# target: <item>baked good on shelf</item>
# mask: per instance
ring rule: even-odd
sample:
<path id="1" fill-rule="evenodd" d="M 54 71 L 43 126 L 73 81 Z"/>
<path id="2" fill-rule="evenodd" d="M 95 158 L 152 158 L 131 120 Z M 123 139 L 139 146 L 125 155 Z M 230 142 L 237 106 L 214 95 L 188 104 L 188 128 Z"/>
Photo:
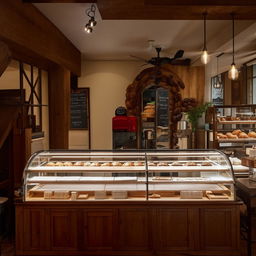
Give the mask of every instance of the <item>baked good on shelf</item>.
<path id="1" fill-rule="evenodd" d="M 222 121 L 226 121 L 226 118 L 224 117 L 220 117 L 219 120 Z"/>
<path id="2" fill-rule="evenodd" d="M 240 120 L 240 117 L 235 117 L 235 120 L 238 121 Z"/>
<path id="3" fill-rule="evenodd" d="M 244 132 L 242 132 L 238 134 L 238 138 L 248 138 L 249 136 Z"/>
<path id="4" fill-rule="evenodd" d="M 226 116 L 226 121 L 231 121 L 231 116 Z"/>
<path id="5" fill-rule="evenodd" d="M 102 165 L 98 162 L 92 162 L 90 166 L 94 166 L 97 167 Z"/>
<path id="6" fill-rule="evenodd" d="M 126 162 L 122 165 L 125 166 L 134 166 L 134 162 Z"/>
<path id="7" fill-rule="evenodd" d="M 111 164 L 114 166 L 122 166 L 122 163 L 117 161 L 115 161 Z"/>
<path id="8" fill-rule="evenodd" d="M 166 162 L 160 162 L 156 165 L 161 166 L 168 166 L 168 163 Z"/>
<path id="9" fill-rule="evenodd" d="M 83 162 L 79 161 L 78 161 L 74 163 L 74 166 L 83 166 L 85 164 Z"/>
<path id="10" fill-rule="evenodd" d="M 150 195 L 149 194 L 149 198 L 161 198 L 161 195 L 159 194 L 154 193 Z"/>
<path id="11" fill-rule="evenodd" d="M 136 162 L 134 162 L 134 166 L 144 166 L 144 163 L 140 161 Z"/>
<path id="12" fill-rule="evenodd" d="M 232 138 L 233 134 L 231 132 L 227 132 L 229 133 L 226 133 L 226 135 L 228 138 Z"/>
<path id="13" fill-rule="evenodd" d="M 200 165 L 203 166 L 212 166 L 212 163 L 210 162 L 204 162 Z"/>
<path id="14" fill-rule="evenodd" d="M 77 198 L 80 199 L 86 199 L 90 196 L 87 194 L 79 194 Z"/>
<path id="15" fill-rule="evenodd" d="M 232 131 L 232 134 L 235 135 L 239 135 L 242 131 L 239 129 Z"/>
<path id="16" fill-rule="evenodd" d="M 63 165 L 66 166 L 72 166 L 73 165 L 72 162 L 64 162 Z"/>
<path id="17" fill-rule="evenodd" d="M 48 166 L 55 166 L 55 162 L 49 162 L 45 165 Z"/>
<path id="18" fill-rule="evenodd" d="M 57 162 L 56 161 L 55 166 L 63 166 L 64 165 L 63 162 Z"/>
<path id="19" fill-rule="evenodd" d="M 183 164 L 177 161 L 176 161 L 172 163 L 171 166 L 183 166 Z"/>
<path id="20" fill-rule="evenodd" d="M 226 135 L 222 134 L 217 137 L 220 139 L 227 139 L 228 137 Z"/>
<path id="21" fill-rule="evenodd" d="M 156 166 L 157 164 L 153 162 L 148 162 L 148 166 Z"/>
<path id="22" fill-rule="evenodd" d="M 91 166 L 91 162 L 84 162 L 84 166 Z"/>
<path id="23" fill-rule="evenodd" d="M 194 162 L 188 162 L 184 165 L 189 166 L 196 166 L 198 165 Z"/>
<path id="24" fill-rule="evenodd" d="M 248 133 L 248 136 L 251 138 L 256 138 L 256 132 L 251 131 L 251 132 Z"/>

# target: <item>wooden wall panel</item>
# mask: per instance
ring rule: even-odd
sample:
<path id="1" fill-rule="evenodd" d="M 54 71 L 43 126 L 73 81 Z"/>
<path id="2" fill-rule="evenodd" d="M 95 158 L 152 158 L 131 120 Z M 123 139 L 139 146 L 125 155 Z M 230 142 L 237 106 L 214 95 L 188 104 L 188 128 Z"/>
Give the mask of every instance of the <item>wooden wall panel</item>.
<path id="1" fill-rule="evenodd" d="M 50 70 L 49 75 L 49 119 L 50 149 L 68 149 L 68 138 L 70 119 L 70 73 L 67 69 L 56 66 Z"/>
<path id="2" fill-rule="evenodd" d="M 10 0 L 6 1 L 0 1 L 0 38 L 7 43 L 13 53 L 14 57 L 23 61 L 31 59 L 33 63 L 37 59 L 39 63 L 47 61 L 55 63 L 65 67 L 77 75 L 80 75 L 81 71 L 81 54 L 79 50 L 46 18 L 36 7 L 29 3 L 24 3 L 20 0 Z"/>
<path id="3" fill-rule="evenodd" d="M 185 85 L 185 89 L 181 90 L 182 98 L 193 98 L 197 99 L 199 103 L 200 103 L 204 102 L 205 82 L 205 70 L 204 66 L 194 66 L 196 67 L 190 66 L 170 66 L 170 69 L 177 74 L 184 83 Z"/>

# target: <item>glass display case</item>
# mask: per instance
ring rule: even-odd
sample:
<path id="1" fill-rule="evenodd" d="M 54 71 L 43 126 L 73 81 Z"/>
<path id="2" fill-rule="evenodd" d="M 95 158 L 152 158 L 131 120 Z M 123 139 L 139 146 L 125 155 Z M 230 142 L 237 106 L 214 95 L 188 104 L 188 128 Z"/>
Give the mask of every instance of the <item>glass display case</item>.
<path id="1" fill-rule="evenodd" d="M 215 150 L 163 150 L 161 151 L 46 151 L 37 152 L 30 158 L 24 171 L 24 201 L 93 201 L 100 200 L 111 201 L 115 200 L 130 201 L 139 200 L 143 201 L 148 200 L 173 200 L 234 200 L 235 198 L 233 170 L 229 160 L 222 152 Z"/>

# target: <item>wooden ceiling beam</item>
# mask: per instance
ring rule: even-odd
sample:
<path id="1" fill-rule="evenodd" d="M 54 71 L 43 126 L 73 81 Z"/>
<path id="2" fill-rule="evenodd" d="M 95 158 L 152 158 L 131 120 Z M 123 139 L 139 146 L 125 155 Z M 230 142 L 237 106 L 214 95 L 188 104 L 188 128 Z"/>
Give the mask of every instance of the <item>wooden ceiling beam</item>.
<path id="1" fill-rule="evenodd" d="M 145 0 L 145 5 L 158 5 L 177 6 L 256 6 L 256 1 L 254 0 L 231 0 L 233 1 L 227 0 Z"/>
<path id="2" fill-rule="evenodd" d="M 24 3 L 20 0 L 9 0 L 7 1 L 0 1 L 0 39 L 4 41 L 9 47 L 12 52 L 14 57 L 22 61 L 30 60 L 29 62 L 39 66 L 41 65 L 50 67 L 51 64 L 57 64 L 69 70 L 73 73 L 79 76 L 81 73 L 81 53 L 62 33 L 56 26 L 52 23 L 33 5 L 29 3 Z"/>

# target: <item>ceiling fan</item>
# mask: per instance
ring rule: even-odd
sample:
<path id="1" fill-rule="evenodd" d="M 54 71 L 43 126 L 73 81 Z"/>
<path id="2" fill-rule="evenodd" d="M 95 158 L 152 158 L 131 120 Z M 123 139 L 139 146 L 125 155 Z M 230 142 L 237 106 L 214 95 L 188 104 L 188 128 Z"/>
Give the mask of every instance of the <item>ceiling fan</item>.
<path id="1" fill-rule="evenodd" d="M 133 55 L 129 55 L 132 57 L 143 61 L 147 64 L 143 64 L 145 65 L 150 64 L 156 66 L 160 66 L 165 64 L 180 65 L 190 65 L 190 59 L 184 59 L 180 60 L 180 58 L 182 58 L 184 54 L 184 50 L 178 50 L 172 58 L 168 57 L 160 57 L 160 53 L 162 49 L 161 47 L 155 47 L 155 49 L 157 53 L 157 57 L 152 57 L 151 59 L 147 60 L 144 59 Z"/>

